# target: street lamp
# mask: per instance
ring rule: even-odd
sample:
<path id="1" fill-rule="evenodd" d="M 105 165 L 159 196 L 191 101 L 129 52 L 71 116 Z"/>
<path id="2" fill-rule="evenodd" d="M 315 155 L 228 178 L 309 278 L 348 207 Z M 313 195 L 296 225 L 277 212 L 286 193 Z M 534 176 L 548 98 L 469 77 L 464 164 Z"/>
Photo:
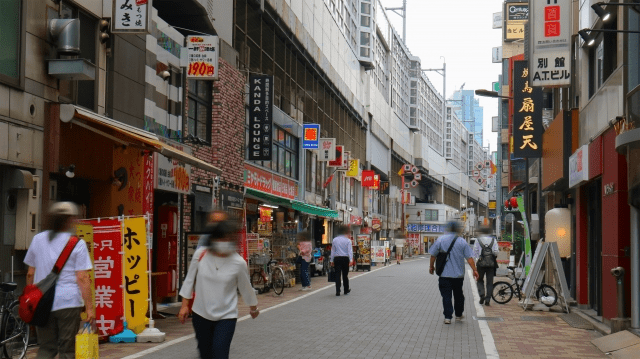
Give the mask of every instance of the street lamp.
<path id="1" fill-rule="evenodd" d="M 608 11 L 602 8 L 602 6 L 636 6 L 640 5 L 640 4 L 636 2 L 632 3 L 612 2 L 597 2 L 590 6 L 602 20 L 604 22 L 605 22 L 611 19 L 611 13 Z"/>
<path id="2" fill-rule="evenodd" d="M 498 138 L 497 165 L 498 179 L 496 187 L 496 237 L 500 236 L 502 207 L 502 160 L 502 119 L 498 119 Z M 474 91 L 477 96 L 484 97 L 504 99 L 513 99 L 509 96 L 502 96 L 497 92 L 484 89 L 479 89 Z"/>
<path id="3" fill-rule="evenodd" d="M 591 33 L 595 32 L 600 33 L 629 33 L 640 34 L 640 31 L 628 30 L 624 30 L 602 29 L 593 29 L 585 28 L 578 31 L 579 36 L 583 39 L 587 47 L 591 46 L 595 43 L 596 37 Z"/>

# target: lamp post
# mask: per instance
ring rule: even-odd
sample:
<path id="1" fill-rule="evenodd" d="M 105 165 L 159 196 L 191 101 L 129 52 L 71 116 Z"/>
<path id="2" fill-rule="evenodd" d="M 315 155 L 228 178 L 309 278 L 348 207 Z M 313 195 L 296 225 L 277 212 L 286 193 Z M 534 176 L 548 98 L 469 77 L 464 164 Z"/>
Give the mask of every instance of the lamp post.
<path id="1" fill-rule="evenodd" d="M 501 225 L 502 203 L 502 160 L 502 121 L 501 117 L 498 121 L 498 140 L 497 162 L 498 182 L 496 186 L 496 235 L 500 234 Z M 511 100 L 513 97 L 499 95 L 497 91 L 489 91 L 484 89 L 480 89 L 475 91 L 475 95 L 482 97 L 486 97 L 502 99 L 507 99 Z"/>
<path id="2" fill-rule="evenodd" d="M 403 18 L 403 40 L 406 45 L 406 0 L 403 0 L 403 6 L 401 7 L 389 8 L 385 8 L 385 10 L 393 11 L 395 13 Z M 402 10 L 402 13 L 398 12 Z"/>

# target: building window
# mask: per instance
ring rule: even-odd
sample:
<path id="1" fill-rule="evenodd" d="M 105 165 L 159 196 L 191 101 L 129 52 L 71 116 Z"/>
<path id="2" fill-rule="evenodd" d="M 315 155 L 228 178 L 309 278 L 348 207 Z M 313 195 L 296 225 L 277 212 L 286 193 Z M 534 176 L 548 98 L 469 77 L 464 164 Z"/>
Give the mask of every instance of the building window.
<path id="1" fill-rule="evenodd" d="M 24 63 L 22 54 L 24 45 L 23 42 L 24 35 L 23 26 L 23 1 L 19 0 L 4 0 L 1 2 L 2 10 L 0 13 L 0 49 L 2 49 L 2 53 L 0 53 L 0 81 L 15 86 L 21 86 L 23 69 L 22 64 Z"/>
<path id="2" fill-rule="evenodd" d="M 426 209 L 425 211 L 424 209 L 425 216 L 425 220 L 428 221 L 438 221 L 438 210 L 432 210 Z"/>
<path id="3" fill-rule="evenodd" d="M 588 56 L 589 62 L 589 97 L 592 97 L 602 86 L 609 77 L 617 68 L 617 33 L 600 33 L 596 38 L 595 44 L 589 48 Z M 606 30 L 616 30 L 616 22 L 604 25 Z"/>
<path id="4" fill-rule="evenodd" d="M 212 85 L 211 81 L 189 80 L 188 83 L 188 120 L 187 122 L 188 134 L 201 139 L 210 144 L 211 143 L 212 101 L 212 93 L 211 89 Z"/>
<path id="5" fill-rule="evenodd" d="M 86 60 L 95 65 L 97 64 L 97 45 L 98 19 L 65 2 L 61 2 L 60 7 L 60 19 L 72 19 L 77 18 L 80 22 L 80 53 L 79 57 Z M 68 80 L 59 80 L 60 103 L 71 103 L 91 110 L 96 112 L 96 85 L 97 81 L 93 80 L 74 81 Z"/>
<path id="6" fill-rule="evenodd" d="M 296 179 L 298 179 L 298 139 L 281 128 L 274 126 L 273 137 L 273 151 L 271 165 L 272 170 L 286 176 Z M 264 166 L 269 168 L 269 164 L 265 162 Z"/>

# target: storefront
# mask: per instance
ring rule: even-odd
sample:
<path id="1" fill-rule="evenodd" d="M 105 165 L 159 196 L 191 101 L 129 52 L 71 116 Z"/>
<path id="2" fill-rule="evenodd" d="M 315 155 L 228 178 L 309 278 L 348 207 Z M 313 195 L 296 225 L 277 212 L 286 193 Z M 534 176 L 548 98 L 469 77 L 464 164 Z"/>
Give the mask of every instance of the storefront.
<path id="1" fill-rule="evenodd" d="M 444 224 L 410 224 L 407 225 L 407 242 L 406 246 L 409 246 L 412 254 L 417 255 L 426 253 L 436 240 L 440 236 L 444 234 L 445 226 Z"/>

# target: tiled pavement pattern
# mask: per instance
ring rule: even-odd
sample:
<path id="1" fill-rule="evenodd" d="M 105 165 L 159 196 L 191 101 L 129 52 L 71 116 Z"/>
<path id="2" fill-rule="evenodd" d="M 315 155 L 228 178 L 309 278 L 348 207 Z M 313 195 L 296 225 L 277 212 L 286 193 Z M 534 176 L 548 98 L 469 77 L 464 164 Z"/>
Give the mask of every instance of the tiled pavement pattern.
<path id="1" fill-rule="evenodd" d="M 440 297 L 437 287 L 437 277 L 428 274 L 428 260 L 409 261 L 363 275 L 351 281 L 352 294 L 336 298 L 334 288 L 326 288 L 284 306 L 263 312 L 256 320 L 246 320 L 238 323 L 231 349 L 231 357 L 236 358 L 465 358 L 485 358 L 482 338 L 477 322 L 466 319 L 461 322 L 444 325 Z M 191 339 L 142 358 L 197 358 L 196 341 Z M 465 314 L 469 319 L 475 315 L 469 283 L 464 287 L 468 299 Z M 320 287 L 313 282 L 314 290 Z M 358 276 L 361 272 L 351 274 Z"/>
<path id="2" fill-rule="evenodd" d="M 517 359 L 538 358 L 542 359 L 577 358 L 608 358 L 603 353 L 590 343 L 591 340 L 601 336 L 599 332 L 573 328 L 558 316 L 562 313 L 523 311 L 522 307 L 518 305 L 517 298 L 513 298 L 509 303 L 502 305 L 492 302 L 490 307 L 484 307 L 486 317 L 502 317 L 505 322 L 488 322 L 497 349 L 501 359 Z M 552 322 L 530 321 L 523 321 L 522 316 L 552 318 Z"/>

